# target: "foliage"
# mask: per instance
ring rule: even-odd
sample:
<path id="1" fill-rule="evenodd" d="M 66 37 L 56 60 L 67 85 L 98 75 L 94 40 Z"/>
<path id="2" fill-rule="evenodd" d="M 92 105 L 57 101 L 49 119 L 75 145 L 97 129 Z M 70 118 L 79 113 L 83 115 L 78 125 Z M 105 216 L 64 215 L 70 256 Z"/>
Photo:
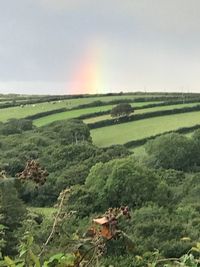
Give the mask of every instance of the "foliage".
<path id="1" fill-rule="evenodd" d="M 4 123 L 0 123 L 0 134 L 7 135 L 14 134 L 18 134 L 24 131 L 32 130 L 33 128 L 32 121 L 27 119 L 10 119 L 8 122 Z"/>
<path id="2" fill-rule="evenodd" d="M 0 246 L 3 256 L 0 266 L 71 266 L 106 266 L 112 265 L 116 267 L 173 266 L 197 266 L 199 262 L 199 247 L 200 207 L 199 203 L 200 189 L 200 153 L 199 130 L 190 138 L 176 134 L 166 135 L 154 140 L 147 145 L 148 154 L 139 158 L 132 154 L 122 145 L 103 148 L 96 147 L 92 142 L 88 126 L 78 120 L 68 120 L 54 123 L 44 127 L 27 130 L 23 128 L 20 133 L 5 135 L 0 133 L 0 175 L 1 181 L 0 200 Z M 109 136 L 105 127 L 101 132 L 101 138 L 111 138 L 114 143 L 120 141 L 114 138 L 114 131 L 122 137 L 128 139 L 164 131 L 163 121 L 168 121 L 171 128 L 180 126 L 177 115 L 162 118 L 162 129 L 157 117 L 153 125 L 153 119 L 145 120 L 145 125 L 135 121 L 135 126 L 124 134 L 124 125 L 111 127 Z M 130 206 L 131 219 L 127 220 L 123 219 L 116 223 L 115 207 Z M 94 218 L 98 219 L 100 213 L 104 212 L 107 208 L 111 208 L 108 213 L 101 215 L 107 218 L 109 227 L 108 232 L 101 231 L 101 226 L 94 227 Z M 57 207 L 53 207 L 61 191 L 70 187 L 66 199 L 61 196 Z M 193 125 L 195 120 L 192 116 L 196 113 L 178 115 Z M 37 205 L 41 208 L 29 208 L 28 215 L 21 198 L 29 205 Z M 22 184 L 20 179 L 14 178 L 16 173 L 20 173 L 26 182 Z M 49 173 L 48 179 L 44 179 L 41 183 L 45 169 Z M 109 231 L 118 233 L 109 241 Z M 47 206 L 51 206 L 51 212 L 47 212 Z M 21 250 L 19 254 L 15 257 L 17 249 Z M 99 102 L 90 105 L 103 105 Z M 133 239 L 134 247 L 130 246 Z M 0 128 L 6 125 L 1 123 Z M 20 193 L 18 198 L 16 190 Z"/>
<path id="3" fill-rule="evenodd" d="M 180 114 L 185 115 L 183 114 L 188 113 L 200 110 L 200 105 L 194 105 L 196 106 L 177 108 L 175 107 L 174 109 L 158 110 L 160 109 L 150 112 L 143 113 L 139 114 L 136 114 L 128 116 L 121 116 L 120 120 L 112 119 L 103 120 L 88 124 L 88 125 L 90 129 L 94 129 L 108 126 L 120 124 L 125 123 L 132 121 L 136 121 L 155 117 L 171 115 Z"/>
<path id="4" fill-rule="evenodd" d="M 3 234 L 4 246 L 3 246 L 1 251 L 3 255 L 15 255 L 17 252 L 17 246 L 19 238 L 18 236 L 17 238 L 17 231 L 22 225 L 23 220 L 24 220 L 26 215 L 26 211 L 25 207 L 20 199 L 18 198 L 16 189 L 14 187 L 13 182 L 6 178 L 6 179 L 2 180 L 0 184 L 0 225 L 3 225 Z"/>
<path id="5" fill-rule="evenodd" d="M 76 188 L 72 195 L 69 199 L 69 204 L 71 204 L 76 211 L 77 208 L 80 213 L 80 199 L 82 203 L 81 208 L 82 212 L 87 211 L 90 206 L 90 203 L 92 203 L 92 212 L 101 211 L 108 208 L 109 206 L 111 207 L 123 205 L 128 205 L 131 207 L 138 207 L 144 204 L 145 202 L 153 200 L 156 189 L 158 185 L 158 178 L 153 171 L 151 171 L 143 166 L 138 165 L 132 158 L 124 158 L 126 159 L 114 160 L 104 164 L 100 163 L 96 164 L 91 170 L 86 180 L 85 185 L 81 188 Z M 75 202 L 79 203 L 74 205 Z"/>
<path id="6" fill-rule="evenodd" d="M 187 138 L 187 137 L 174 133 L 166 135 L 162 136 L 161 136 L 152 141 L 149 142 L 146 146 L 146 150 L 150 157 L 151 164 L 156 167 L 162 167 L 166 169 L 167 169 L 186 170 L 190 169 L 194 164 L 195 156 L 193 152 L 193 148 L 192 141 Z"/>
<path id="7" fill-rule="evenodd" d="M 194 130 L 199 128 L 199 119 L 200 111 L 197 112 L 192 112 L 187 113 L 170 115 L 148 118 L 144 120 L 131 121 L 131 115 L 128 119 L 121 118 L 119 122 L 109 124 L 105 123 L 104 127 L 100 128 L 97 124 L 94 130 L 91 131 L 91 135 L 94 143 L 99 146 L 107 146 L 115 144 L 125 144 L 129 141 L 134 141 L 126 147 L 133 147 L 135 140 L 137 145 L 139 140 L 139 144 L 143 144 L 150 138 L 154 138 L 159 135 L 172 131 L 180 130 L 180 132 L 187 133 Z M 98 122 L 103 126 L 103 121 Z M 135 114 L 134 117 L 136 117 L 141 114 Z M 89 128 L 91 126 L 88 124 Z M 125 124 L 121 123 L 124 122 Z"/>
<path id="8" fill-rule="evenodd" d="M 132 112 L 133 114 L 134 109 L 133 108 L 130 104 L 126 103 L 123 103 L 119 104 L 116 106 L 112 108 L 111 113 L 111 117 L 118 117 L 129 116 Z"/>

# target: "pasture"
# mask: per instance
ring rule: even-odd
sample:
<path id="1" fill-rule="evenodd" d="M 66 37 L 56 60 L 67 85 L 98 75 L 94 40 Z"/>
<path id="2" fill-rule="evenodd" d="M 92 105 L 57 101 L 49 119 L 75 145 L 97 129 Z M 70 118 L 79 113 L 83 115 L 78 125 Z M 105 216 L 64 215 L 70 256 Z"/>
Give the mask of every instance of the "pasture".
<path id="1" fill-rule="evenodd" d="M 91 135 L 94 143 L 98 146 L 104 147 L 116 144 L 123 144 L 127 142 L 132 140 L 136 140 L 167 132 L 168 131 L 172 131 L 182 127 L 190 127 L 200 123 L 200 111 L 196 111 L 198 112 L 193 112 L 187 113 L 162 116 L 134 121 L 126 123 L 115 125 L 105 127 L 92 130 Z"/>
<path id="2" fill-rule="evenodd" d="M 197 105 L 200 103 L 188 103 L 184 104 L 178 104 L 163 106 L 148 108 L 141 109 L 137 110 L 134 111 L 134 114 L 140 114 L 152 112 L 157 111 L 169 110 L 176 109 L 180 109 L 186 107 L 192 107 Z M 88 124 L 89 123 L 93 123 L 99 121 L 110 119 L 111 119 L 111 117 L 108 113 L 108 115 L 104 115 L 90 118 L 84 120 L 84 122 Z M 137 107 L 136 103 L 133 103 L 132 105 L 133 107 Z"/>
<path id="3" fill-rule="evenodd" d="M 97 112 L 106 111 L 111 110 L 114 105 L 105 105 L 107 106 L 102 106 L 87 108 L 74 110 L 63 112 L 58 113 L 50 115 L 45 116 L 41 118 L 34 120 L 34 125 L 38 127 L 51 123 L 55 121 L 60 120 L 70 119 L 78 117 L 82 115 L 89 114 Z M 153 101 L 151 102 L 141 102 L 131 103 L 132 106 L 137 107 L 138 107 L 149 104 L 160 103 L 158 102 Z M 108 117 L 110 117 L 109 114 Z"/>
<path id="4" fill-rule="evenodd" d="M 64 108 L 70 109 L 79 105 L 89 104 L 90 103 L 96 101 L 102 101 L 107 102 L 112 100 L 125 99 L 132 99 L 140 97 L 137 95 L 124 95 L 118 96 L 120 95 L 116 96 L 110 96 L 94 97 L 82 98 L 54 101 L 41 103 L 31 104 L 27 105 L 25 104 L 21 106 L 5 108 L 4 109 L 0 109 L 0 121 L 4 122 L 12 118 L 14 118 L 18 119 L 37 114 L 38 113 Z M 140 103 L 134 103 L 138 105 Z M 153 102 L 148 102 L 149 104 Z M 140 102 L 143 103 L 147 103 L 145 102 Z M 101 107 L 98 108 L 101 110 Z"/>

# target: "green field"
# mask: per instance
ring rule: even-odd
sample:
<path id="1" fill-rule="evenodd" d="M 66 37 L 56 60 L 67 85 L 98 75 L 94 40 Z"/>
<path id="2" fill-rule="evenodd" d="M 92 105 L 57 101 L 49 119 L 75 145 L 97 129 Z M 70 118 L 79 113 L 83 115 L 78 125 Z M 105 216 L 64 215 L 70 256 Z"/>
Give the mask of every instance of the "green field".
<path id="1" fill-rule="evenodd" d="M 61 108 L 67 108 L 69 109 L 79 105 L 86 104 L 96 101 L 103 101 L 107 102 L 112 100 L 123 99 L 125 98 L 130 99 L 138 98 L 139 96 L 130 95 L 122 96 L 124 95 L 120 96 L 109 96 L 97 97 L 81 98 L 75 99 L 63 100 L 52 102 L 46 102 L 42 103 L 25 105 L 22 107 L 20 106 L 2 109 L 0 109 L 0 121 L 4 122 L 8 120 L 8 119 L 15 118 L 19 119 L 22 118 L 42 112 L 44 112 Z M 148 102 L 149 104 L 153 102 Z M 140 103 L 135 103 L 136 105 Z M 98 108 L 101 110 L 101 107 Z M 145 102 L 140 102 L 143 103 Z"/>
<path id="2" fill-rule="evenodd" d="M 115 144 L 123 144 L 129 141 L 134 140 L 145 138 L 150 136 L 155 135 L 169 131 L 175 130 L 182 127 L 190 127 L 196 124 L 200 124 L 200 111 L 192 112 L 180 114 L 171 115 L 155 117 L 132 122 L 109 126 L 92 130 L 91 133 L 93 141 L 96 145 L 104 147 L 109 146 Z"/>
<path id="3" fill-rule="evenodd" d="M 102 111 L 106 111 L 112 109 L 113 105 L 107 105 L 105 106 L 95 107 L 80 109 L 69 111 L 58 113 L 50 115 L 34 120 L 34 125 L 36 125 L 38 127 L 48 124 L 54 121 L 61 120 L 69 119 L 78 117 L 81 115 L 93 113 Z M 139 102 L 135 103 L 132 103 L 132 107 L 133 106 L 137 107 L 149 104 L 160 103 L 158 102 Z"/>
<path id="4" fill-rule="evenodd" d="M 68 107 L 66 101 L 62 101 L 64 102 L 56 102 L 55 104 L 51 103 L 43 103 L 28 105 L 24 105 L 24 107 L 19 107 L 21 106 L 8 108 L 2 109 L 0 109 L 0 121 L 6 122 L 8 119 L 15 118 L 19 119 L 28 116 L 33 115 L 38 113 L 65 107 L 66 108 Z"/>
<path id="5" fill-rule="evenodd" d="M 165 106 L 161 106 L 157 107 L 147 108 L 136 110 L 135 109 L 134 114 L 139 114 L 152 112 L 157 111 L 169 110 L 174 109 L 178 109 L 186 107 L 192 107 L 197 105 L 200 103 L 187 103 L 185 104 L 177 104 Z M 88 124 L 89 123 L 93 123 L 99 121 L 110 119 L 111 119 L 111 116 L 109 115 L 101 115 L 103 116 L 99 116 L 91 118 L 84 120 L 84 122 Z M 131 105 L 136 107 L 135 103 Z"/>

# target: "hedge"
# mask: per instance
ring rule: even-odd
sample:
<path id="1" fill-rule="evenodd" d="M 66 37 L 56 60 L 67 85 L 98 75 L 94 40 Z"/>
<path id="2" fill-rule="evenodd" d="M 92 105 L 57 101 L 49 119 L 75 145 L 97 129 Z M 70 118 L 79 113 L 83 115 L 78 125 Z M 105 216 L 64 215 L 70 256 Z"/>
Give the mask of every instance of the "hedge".
<path id="1" fill-rule="evenodd" d="M 189 103 L 195 103 L 200 102 L 200 98 L 185 99 L 185 100 L 179 98 L 181 97 L 150 97 L 147 98 L 142 98 L 126 99 L 122 99 L 107 101 L 99 101 L 101 100 L 96 101 L 86 104 L 82 104 L 74 107 L 69 110 L 71 110 L 88 108 L 93 107 L 111 105 L 116 105 L 122 103 L 132 103 L 145 102 L 160 101 L 164 101 L 164 102 L 145 105 L 148 107 L 152 107 L 166 105 L 174 104 Z M 133 109 L 141 109 L 144 107 L 142 106 L 140 107 L 136 107 Z"/>
<path id="2" fill-rule="evenodd" d="M 94 129 L 104 127 L 128 122 L 135 121 L 143 119 L 155 117 L 159 116 L 163 116 L 175 114 L 185 113 L 189 112 L 198 111 L 200 110 L 200 105 L 197 105 L 193 107 L 186 107 L 178 109 L 167 110 L 157 111 L 146 113 L 141 114 L 131 115 L 128 117 L 124 117 L 117 119 L 112 119 L 104 120 L 92 123 L 89 123 L 88 126 L 90 129 Z"/>
<path id="3" fill-rule="evenodd" d="M 66 108 L 61 108 L 59 109 L 51 110 L 39 113 L 36 113 L 36 114 L 25 117 L 25 119 L 33 120 L 43 117 L 54 114 L 64 112 L 70 110 Z"/>
<path id="4" fill-rule="evenodd" d="M 156 107 L 158 107 L 172 105 L 182 104 L 183 102 L 184 101 L 166 101 L 168 102 L 164 102 L 144 105 L 139 107 L 135 107 L 134 110 L 146 109 Z M 108 111 L 103 111 L 92 113 L 82 115 L 77 118 L 79 119 L 86 119 L 100 116 L 110 114 L 111 110 L 106 110 Z M 199 100 L 191 101 L 185 101 L 184 103 L 196 103 L 200 102 L 200 98 Z"/>
<path id="5" fill-rule="evenodd" d="M 0 109 L 19 106 L 24 105 L 30 104 L 34 104 L 48 102 L 63 100 L 68 100 L 81 98 L 85 98 L 98 97 L 100 98 L 104 96 L 110 96 L 125 95 L 123 96 L 130 95 L 137 96 L 137 93 L 132 93 L 122 94 L 118 93 L 120 94 L 115 94 L 93 95 L 74 95 L 52 96 L 44 96 L 40 97 L 32 96 L 28 98 L 26 97 L 20 97 L 7 99 L 5 100 L 11 101 L 6 103 L 0 104 Z M 172 99 L 177 102 L 177 100 L 181 101 L 182 97 L 182 95 L 177 93 L 173 94 L 163 94 L 163 96 L 157 96 L 156 97 L 156 93 L 150 93 L 151 95 L 155 95 L 155 96 L 149 97 L 145 97 L 145 93 L 143 97 L 139 97 L 131 99 L 130 98 L 118 99 L 113 100 L 105 102 L 105 101 L 98 100 L 91 103 L 81 105 L 74 107 L 75 109 L 92 107 L 97 106 L 111 105 L 128 102 L 128 103 L 137 102 L 161 101 L 172 101 Z M 200 102 L 199 95 L 193 94 L 186 94 L 183 96 L 187 97 L 187 101 L 196 101 L 197 96 Z M 26 100 L 24 101 L 18 101 L 20 100 Z"/>

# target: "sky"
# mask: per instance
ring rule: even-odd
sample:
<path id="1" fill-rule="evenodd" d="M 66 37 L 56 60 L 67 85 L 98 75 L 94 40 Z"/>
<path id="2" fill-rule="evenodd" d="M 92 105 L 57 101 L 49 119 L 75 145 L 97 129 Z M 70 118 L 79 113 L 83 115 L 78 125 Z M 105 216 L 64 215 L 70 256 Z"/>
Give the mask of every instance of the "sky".
<path id="1" fill-rule="evenodd" d="M 0 0 L 0 93 L 43 94 L 66 94 L 124 92 L 142 91 L 183 92 L 200 92 L 200 0 L 194 0 L 16 0 Z"/>

